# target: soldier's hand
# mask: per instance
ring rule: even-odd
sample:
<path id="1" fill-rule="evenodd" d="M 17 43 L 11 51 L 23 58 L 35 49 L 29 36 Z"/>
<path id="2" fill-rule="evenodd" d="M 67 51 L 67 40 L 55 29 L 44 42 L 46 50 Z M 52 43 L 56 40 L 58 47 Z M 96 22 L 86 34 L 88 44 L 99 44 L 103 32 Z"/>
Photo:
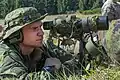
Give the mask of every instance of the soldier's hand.
<path id="1" fill-rule="evenodd" d="M 47 58 L 45 62 L 44 67 L 48 66 L 55 67 L 55 69 L 59 69 L 61 67 L 61 63 L 59 59 L 55 58 Z"/>

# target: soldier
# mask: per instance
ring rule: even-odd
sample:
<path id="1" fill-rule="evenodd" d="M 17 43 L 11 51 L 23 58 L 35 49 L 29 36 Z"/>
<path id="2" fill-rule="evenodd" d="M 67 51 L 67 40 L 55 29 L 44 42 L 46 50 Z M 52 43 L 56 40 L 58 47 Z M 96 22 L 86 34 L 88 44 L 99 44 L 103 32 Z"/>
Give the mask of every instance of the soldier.
<path id="1" fill-rule="evenodd" d="M 116 2 L 119 0 L 107 0 L 103 5 L 101 9 L 102 15 L 103 16 L 108 16 L 108 18 L 111 22 L 111 20 L 115 20 L 120 18 L 120 2 Z"/>
<path id="2" fill-rule="evenodd" d="M 106 1 L 103 5 L 101 9 L 102 15 L 103 16 L 108 16 L 108 19 L 111 23 L 112 20 L 116 20 L 120 18 L 120 2 L 117 2 L 120 0 L 106 0 Z M 104 44 L 106 41 L 105 42 L 105 37 L 106 31 L 99 31 L 100 39 L 102 40 L 103 44 L 104 46 Z"/>
<path id="3" fill-rule="evenodd" d="M 120 65 L 120 19 L 112 21 L 112 25 L 111 25 L 109 30 L 106 32 L 105 36 L 105 40 L 104 45 L 106 49 L 108 55 L 111 59 L 114 64 L 119 65 Z"/>
<path id="4" fill-rule="evenodd" d="M 102 10 L 102 15 L 104 16 L 108 16 L 109 21 L 112 21 L 112 23 L 109 30 L 105 32 L 106 31 L 103 31 L 102 38 L 103 42 L 102 40 L 104 46 L 105 46 L 107 52 L 112 61 L 116 64 L 117 63 L 118 65 L 120 61 L 119 58 L 119 33 L 120 19 L 119 21 L 120 17 L 120 2 L 117 2 L 120 0 L 107 0 L 102 7 L 101 12 Z"/>
<path id="5" fill-rule="evenodd" d="M 25 7 L 23 8 L 19 8 L 7 14 L 5 18 L 5 21 L 3 29 L 2 41 L 0 45 L 0 77 L 1 79 L 8 78 L 14 78 L 20 80 L 36 80 L 34 79 L 40 80 L 40 77 L 41 71 L 46 71 L 53 72 L 59 69 L 61 64 L 61 63 L 59 59 L 50 57 L 47 53 L 49 53 L 46 48 L 43 44 L 43 36 L 44 34 L 42 28 L 42 23 L 41 21 L 46 15 L 41 16 L 38 12 L 36 8 L 30 7 Z"/>

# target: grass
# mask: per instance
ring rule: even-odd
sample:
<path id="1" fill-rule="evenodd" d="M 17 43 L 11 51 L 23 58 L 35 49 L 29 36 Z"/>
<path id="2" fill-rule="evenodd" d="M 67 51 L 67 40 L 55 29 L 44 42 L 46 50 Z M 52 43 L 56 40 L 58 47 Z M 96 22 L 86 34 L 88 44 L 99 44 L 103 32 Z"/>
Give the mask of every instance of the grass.
<path id="1" fill-rule="evenodd" d="M 93 74 L 92 72 L 90 76 L 86 75 L 71 75 L 68 77 L 64 74 L 61 76 L 60 77 L 58 74 L 57 79 L 51 79 L 50 76 L 50 74 L 46 74 L 46 76 L 47 76 L 50 78 L 45 77 L 45 74 L 41 73 L 39 77 L 40 79 L 38 80 L 120 80 L 120 68 L 116 67 L 117 68 L 112 69 L 114 68 L 108 68 L 101 70 L 95 70 Z M 7 78 L 3 80 L 17 80 L 13 78 L 10 79 L 9 77 L 9 79 Z M 32 78 L 31 80 L 33 80 Z M 37 80 L 37 77 L 36 78 Z"/>

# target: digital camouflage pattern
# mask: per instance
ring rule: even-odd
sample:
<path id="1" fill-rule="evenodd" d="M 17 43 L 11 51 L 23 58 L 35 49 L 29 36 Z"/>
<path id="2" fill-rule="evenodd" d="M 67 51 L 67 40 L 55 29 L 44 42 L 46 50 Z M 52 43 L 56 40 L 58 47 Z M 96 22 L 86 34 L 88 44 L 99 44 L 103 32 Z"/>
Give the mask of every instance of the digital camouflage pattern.
<path id="1" fill-rule="evenodd" d="M 107 0 L 102 7 L 101 10 L 103 16 L 108 16 L 108 18 L 111 22 L 110 25 L 109 30 L 103 32 L 102 36 L 103 38 L 103 44 L 105 47 L 108 55 L 111 59 L 113 62 L 114 63 L 119 64 L 120 60 L 119 58 L 120 56 L 119 50 L 120 48 L 119 44 L 120 46 L 120 40 L 119 42 L 120 38 L 119 40 L 120 35 L 119 37 L 120 33 L 120 18 L 119 20 L 120 16 L 120 2 L 117 2 L 120 0 Z"/>
<path id="2" fill-rule="evenodd" d="M 47 48 L 44 47 L 40 48 L 36 48 L 31 55 L 27 56 L 22 55 L 20 49 L 18 45 L 18 43 L 12 44 L 12 45 L 4 40 L 12 35 L 16 35 L 16 32 L 20 29 L 26 25 L 33 23 L 31 22 L 39 21 L 45 17 L 47 15 L 42 16 L 38 13 L 37 9 L 32 7 L 26 7 L 24 8 L 19 8 L 11 12 L 6 15 L 5 20 L 4 26 L 3 27 L 4 31 L 3 38 L 0 42 L 0 79 L 2 79 L 2 80 L 7 78 L 10 79 L 14 78 L 16 80 L 16 79 L 21 80 L 36 80 L 34 79 L 40 80 L 46 78 L 40 76 L 42 71 L 42 68 L 44 65 L 46 58 L 48 58 L 48 54 L 47 56 L 48 51 Z M 46 77 L 46 73 L 45 71 L 45 75 Z M 40 54 L 43 53 L 42 55 Z M 44 74 L 43 72 L 42 74 Z"/>
<path id="3" fill-rule="evenodd" d="M 17 50 L 16 51 L 16 47 L 13 46 L 14 45 L 9 45 L 11 47 L 6 46 L 8 45 L 3 44 L 1 44 L 0 47 L 0 79 L 10 78 L 14 78 L 16 80 L 16 79 L 21 80 L 35 80 L 36 78 L 38 79 L 43 79 L 41 78 L 40 78 L 41 72 L 41 70 L 44 65 L 45 59 L 47 58 L 47 54 L 45 57 L 45 54 L 41 55 L 37 55 L 43 52 L 42 49 L 38 49 L 40 48 L 33 50 L 35 51 L 31 54 L 35 54 L 33 55 L 28 56 L 24 56 Z M 40 61 L 39 62 L 39 63 L 36 62 Z M 37 57 L 37 61 L 36 59 Z M 18 47 L 19 48 L 18 46 L 17 49 Z"/>
<path id="4" fill-rule="evenodd" d="M 108 16 L 108 18 L 111 22 L 111 20 L 119 19 L 120 17 L 120 2 L 116 2 L 119 0 L 107 0 L 103 5 L 101 9 L 101 12 L 103 16 Z"/>
<path id="5" fill-rule="evenodd" d="M 110 28 L 106 33 L 104 43 L 105 46 L 108 54 L 114 63 L 115 63 L 119 64 L 120 60 L 120 19 L 112 21 L 112 25 L 111 23 Z"/>

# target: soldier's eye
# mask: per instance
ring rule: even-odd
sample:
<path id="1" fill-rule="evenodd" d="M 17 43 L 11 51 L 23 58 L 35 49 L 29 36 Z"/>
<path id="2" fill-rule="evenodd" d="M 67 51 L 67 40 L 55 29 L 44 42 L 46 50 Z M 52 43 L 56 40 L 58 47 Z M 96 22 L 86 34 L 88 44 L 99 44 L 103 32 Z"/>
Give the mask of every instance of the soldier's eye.
<path id="1" fill-rule="evenodd" d="M 32 29 L 35 31 L 39 29 L 39 27 L 33 27 Z"/>

